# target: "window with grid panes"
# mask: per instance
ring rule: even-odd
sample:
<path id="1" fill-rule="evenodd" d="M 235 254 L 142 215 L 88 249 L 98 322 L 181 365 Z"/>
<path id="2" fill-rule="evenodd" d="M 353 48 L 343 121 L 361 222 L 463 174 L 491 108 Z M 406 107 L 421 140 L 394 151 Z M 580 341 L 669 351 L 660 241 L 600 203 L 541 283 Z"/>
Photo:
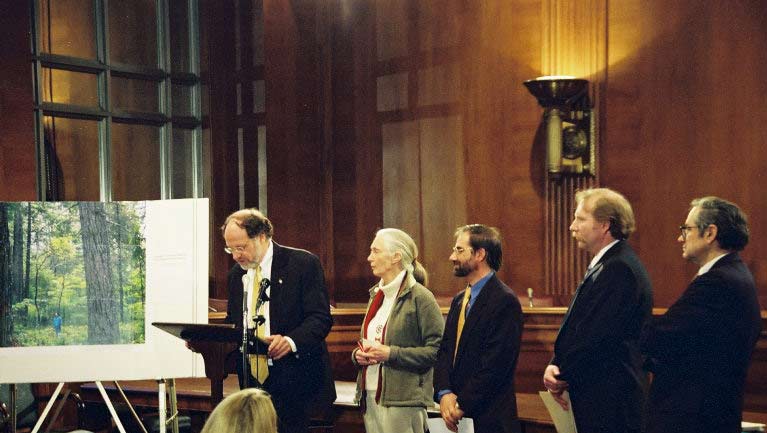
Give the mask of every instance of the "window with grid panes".
<path id="1" fill-rule="evenodd" d="M 34 33 L 32 48 L 35 90 L 36 142 L 38 152 L 39 198 L 45 200 L 137 200 L 202 197 L 201 169 L 202 165 L 198 23 L 198 0 L 32 0 Z"/>

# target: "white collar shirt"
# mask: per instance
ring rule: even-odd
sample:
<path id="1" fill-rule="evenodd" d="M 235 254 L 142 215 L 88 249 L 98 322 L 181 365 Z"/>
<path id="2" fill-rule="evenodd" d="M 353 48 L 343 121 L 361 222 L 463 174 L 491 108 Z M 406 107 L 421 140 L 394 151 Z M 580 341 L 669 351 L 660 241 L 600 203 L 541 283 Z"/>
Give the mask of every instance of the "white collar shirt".
<path id="1" fill-rule="evenodd" d="M 593 258 L 590 263 L 588 268 L 590 269 L 597 265 L 606 252 L 613 246 L 619 242 L 619 240 L 614 240 L 614 241 L 602 248 Z"/>
<path id="2" fill-rule="evenodd" d="M 717 262 L 723 257 L 727 255 L 727 253 L 718 256 L 714 258 L 702 266 L 700 268 L 697 274 L 697 276 L 703 275 L 704 274 L 710 270 L 716 262 Z"/>

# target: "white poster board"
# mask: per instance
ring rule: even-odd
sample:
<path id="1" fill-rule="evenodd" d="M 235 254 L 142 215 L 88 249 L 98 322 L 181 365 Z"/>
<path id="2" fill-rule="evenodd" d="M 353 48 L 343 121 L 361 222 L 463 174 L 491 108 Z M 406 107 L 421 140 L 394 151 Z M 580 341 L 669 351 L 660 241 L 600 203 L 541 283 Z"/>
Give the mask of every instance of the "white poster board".
<path id="1" fill-rule="evenodd" d="M 132 380 L 205 376 L 202 357 L 186 348 L 183 341 L 151 325 L 155 321 L 197 323 L 207 323 L 208 288 L 209 208 L 207 199 L 147 201 L 145 223 L 146 255 L 145 343 L 141 344 L 18 347 L 0 347 L 0 383 L 69 382 L 104 380 Z"/>

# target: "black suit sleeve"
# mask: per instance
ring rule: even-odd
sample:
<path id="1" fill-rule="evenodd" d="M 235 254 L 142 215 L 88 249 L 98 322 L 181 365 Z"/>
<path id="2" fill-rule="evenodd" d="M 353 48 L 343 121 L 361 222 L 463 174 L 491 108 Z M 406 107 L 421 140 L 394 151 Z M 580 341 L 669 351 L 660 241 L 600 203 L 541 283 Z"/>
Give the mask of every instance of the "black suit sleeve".
<path id="1" fill-rule="evenodd" d="M 559 366 L 561 371 L 560 377 L 565 381 L 573 382 L 590 375 L 594 369 L 599 369 L 601 364 L 598 360 L 611 357 L 608 352 L 622 350 L 622 342 L 625 338 L 625 330 L 629 329 L 632 321 L 641 319 L 635 312 L 639 303 L 641 289 L 631 268 L 623 261 L 616 260 L 605 263 L 604 268 L 588 287 L 583 287 L 588 291 L 580 294 L 573 306 L 573 316 L 568 324 L 573 334 L 569 339 L 570 345 L 564 353 L 556 353 L 551 363 Z"/>
<path id="2" fill-rule="evenodd" d="M 227 283 L 228 290 L 227 307 L 227 315 L 225 319 L 225 323 L 235 324 L 237 328 L 242 328 L 242 300 L 243 296 L 242 285 L 242 277 L 247 272 L 238 266 L 240 265 L 234 265 L 228 274 Z"/>
<path id="3" fill-rule="evenodd" d="M 698 278 L 690 285 L 681 298 L 674 303 L 664 315 L 654 318 L 643 328 L 641 342 L 642 351 L 650 357 L 660 361 L 673 361 L 687 353 L 694 352 L 702 344 L 706 344 L 720 326 L 730 320 L 739 319 L 728 312 L 729 305 L 727 295 L 722 290 L 726 283 L 713 275 L 707 274 Z"/>
<path id="4" fill-rule="evenodd" d="M 329 302 L 322 268 L 319 260 L 315 255 L 305 254 L 302 261 L 298 286 L 299 296 L 300 307 L 303 319 L 292 329 L 286 334 L 295 342 L 298 354 L 305 350 L 318 350 L 332 327 L 332 319 L 329 309 Z"/>
<path id="5" fill-rule="evenodd" d="M 464 295 L 459 295 L 454 298 L 446 320 L 442 340 L 437 355 L 437 359 L 434 368 L 434 400 L 439 403 L 438 393 L 443 390 L 451 389 L 450 378 L 454 354 L 457 322 L 457 316 L 461 300 Z"/>

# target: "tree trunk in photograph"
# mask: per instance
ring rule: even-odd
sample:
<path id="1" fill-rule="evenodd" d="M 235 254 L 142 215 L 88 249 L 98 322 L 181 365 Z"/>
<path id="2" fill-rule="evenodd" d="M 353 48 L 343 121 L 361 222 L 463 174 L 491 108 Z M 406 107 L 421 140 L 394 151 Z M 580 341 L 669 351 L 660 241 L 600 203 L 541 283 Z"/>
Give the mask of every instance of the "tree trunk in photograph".
<path id="1" fill-rule="evenodd" d="M 86 286 L 88 313 L 88 343 L 93 344 L 114 344 L 119 342 L 118 311 L 118 303 L 112 283 L 110 261 L 110 239 L 106 212 L 104 203 L 98 202 L 80 202 L 79 204 Z"/>
<path id="2" fill-rule="evenodd" d="M 26 249 L 26 263 L 24 285 L 24 292 L 23 297 L 27 299 L 30 295 L 30 287 L 31 253 L 32 225 L 32 206 L 31 202 L 27 202 L 27 226 Z"/>
<path id="3" fill-rule="evenodd" d="M 9 247 L 10 243 L 8 227 L 8 203 L 0 203 L 0 347 L 6 347 L 10 346 L 12 329 L 11 292 L 9 267 L 10 253 Z"/>
<path id="4" fill-rule="evenodd" d="M 35 287 L 34 292 L 33 303 L 35 307 L 36 317 L 37 318 L 36 323 L 38 326 L 41 322 L 41 315 L 40 308 L 38 304 L 39 283 L 39 279 L 40 265 L 37 263 L 35 271 Z"/>
<path id="5" fill-rule="evenodd" d="M 22 205 L 18 203 L 12 205 L 14 212 L 12 257 L 11 259 L 10 270 L 12 277 L 12 296 L 11 303 L 20 302 L 23 298 L 23 244 L 23 228 Z"/>
<path id="6" fill-rule="evenodd" d="M 117 259 L 115 264 L 115 268 L 118 274 L 117 277 L 118 284 L 117 289 L 119 292 L 119 315 L 121 323 L 124 319 L 124 293 L 123 250 L 122 246 L 123 242 L 123 235 L 124 221 L 121 220 L 121 207 L 120 203 L 115 203 L 115 218 L 117 253 Z"/>
<path id="7" fill-rule="evenodd" d="M 56 312 L 58 312 L 61 316 L 63 313 L 61 310 L 61 304 L 65 287 L 65 280 L 66 276 L 62 274 L 61 281 L 61 286 L 57 302 Z"/>

